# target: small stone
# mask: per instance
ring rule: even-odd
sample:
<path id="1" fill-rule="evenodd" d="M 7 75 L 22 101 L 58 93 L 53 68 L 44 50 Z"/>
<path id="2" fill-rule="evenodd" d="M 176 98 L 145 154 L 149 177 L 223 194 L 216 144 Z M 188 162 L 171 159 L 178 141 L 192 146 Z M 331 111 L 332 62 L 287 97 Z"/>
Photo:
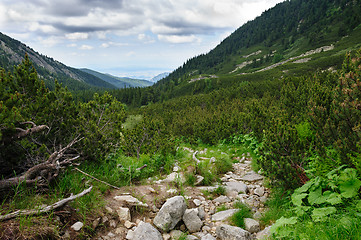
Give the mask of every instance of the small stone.
<path id="1" fill-rule="evenodd" d="M 116 235 L 111 232 L 110 232 L 106 235 L 110 238 L 114 238 Z"/>
<path id="2" fill-rule="evenodd" d="M 200 185 L 203 181 L 204 179 L 204 177 L 199 175 L 196 175 L 196 180 L 194 184 L 196 186 Z"/>
<path id="3" fill-rule="evenodd" d="M 163 240 L 170 240 L 171 239 L 171 235 L 167 233 L 166 233 L 161 236 L 163 236 Z"/>
<path id="4" fill-rule="evenodd" d="M 170 189 L 166 191 L 166 192 L 170 194 L 174 194 L 177 193 L 177 189 Z"/>
<path id="5" fill-rule="evenodd" d="M 266 196 L 262 196 L 261 198 L 260 196 L 260 202 L 265 203 L 266 203 L 267 199 L 267 197 Z"/>
<path id="6" fill-rule="evenodd" d="M 107 216 L 103 216 L 102 221 L 103 225 L 104 224 L 108 221 L 109 221 L 109 220 Z"/>
<path id="7" fill-rule="evenodd" d="M 128 220 L 129 221 L 131 221 L 131 217 L 129 208 L 126 208 L 120 207 L 115 211 L 117 211 L 120 222 L 121 222 L 125 221 L 124 222 Z"/>
<path id="8" fill-rule="evenodd" d="M 135 226 L 135 223 L 133 223 L 127 220 L 126 222 L 125 220 L 124 226 L 128 229 L 133 228 L 131 227 Z"/>
<path id="9" fill-rule="evenodd" d="M 204 208 L 205 207 L 200 206 L 199 208 L 198 206 L 198 215 L 201 220 L 205 220 L 204 219 L 206 215 Z"/>
<path id="10" fill-rule="evenodd" d="M 210 232 L 211 228 L 208 226 L 203 226 L 202 229 L 203 232 Z"/>
<path id="11" fill-rule="evenodd" d="M 82 222 L 79 221 L 75 223 L 70 227 L 75 231 L 78 231 L 82 228 L 84 224 Z"/>
<path id="12" fill-rule="evenodd" d="M 95 219 L 92 224 L 93 228 L 93 229 L 97 228 L 101 220 L 100 216 L 99 218 Z"/>
<path id="13" fill-rule="evenodd" d="M 207 234 L 200 239 L 202 240 L 216 240 L 216 238 L 212 236 L 212 235 L 208 233 L 209 234 Z"/>
<path id="14" fill-rule="evenodd" d="M 226 196 L 220 196 L 218 197 L 212 201 L 219 203 L 227 203 L 232 201 Z"/>
<path id="15" fill-rule="evenodd" d="M 258 187 L 254 190 L 254 194 L 259 195 L 257 196 L 262 197 L 264 195 L 264 191 L 265 191 L 264 187 Z"/>
<path id="16" fill-rule="evenodd" d="M 107 206 L 105 206 L 106 211 L 110 214 L 112 214 L 113 213 L 113 209 Z"/>
<path id="17" fill-rule="evenodd" d="M 263 230 L 257 233 L 256 235 L 256 239 L 265 239 L 270 236 L 270 230 L 271 226 L 266 227 L 264 230 Z"/>
<path id="18" fill-rule="evenodd" d="M 227 210 L 215 213 L 216 214 L 212 215 L 212 221 L 222 221 L 227 219 L 231 216 L 236 212 L 240 210 L 237 209 L 231 209 Z"/>
<path id="19" fill-rule="evenodd" d="M 147 204 L 140 201 L 136 198 L 130 195 L 124 195 L 120 196 L 115 196 L 114 199 L 120 202 L 123 202 L 129 204 L 127 205 L 135 206 L 148 207 L 148 205 Z"/>
<path id="20" fill-rule="evenodd" d="M 193 201 L 194 203 L 197 207 L 201 205 L 202 202 L 198 199 L 194 199 Z"/>
<path id="21" fill-rule="evenodd" d="M 183 232 L 179 230 L 172 230 L 170 233 L 172 239 L 178 239 L 182 236 Z"/>
<path id="22" fill-rule="evenodd" d="M 174 166 L 173 168 L 173 172 L 177 172 L 181 169 L 177 166 Z"/>
<path id="23" fill-rule="evenodd" d="M 111 226 L 109 227 L 115 228 L 117 224 L 116 224 L 115 220 L 110 220 L 109 225 Z"/>

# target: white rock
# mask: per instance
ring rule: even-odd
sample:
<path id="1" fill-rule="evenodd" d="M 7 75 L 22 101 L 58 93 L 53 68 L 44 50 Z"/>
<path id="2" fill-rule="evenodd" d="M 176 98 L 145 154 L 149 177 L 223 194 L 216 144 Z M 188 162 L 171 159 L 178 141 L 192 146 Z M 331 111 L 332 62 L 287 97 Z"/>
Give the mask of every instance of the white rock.
<path id="1" fill-rule="evenodd" d="M 132 206 L 136 206 L 147 207 L 149 206 L 147 204 L 140 201 L 136 198 L 130 195 L 123 195 L 121 196 L 115 196 L 114 199 L 120 202 L 124 202 Z"/>
<path id="2" fill-rule="evenodd" d="M 227 203 L 232 201 L 226 196 L 221 196 L 217 197 L 217 198 L 213 200 L 213 202 L 220 203 Z"/>
<path id="3" fill-rule="evenodd" d="M 177 193 L 177 189 L 170 189 L 166 191 L 166 192 L 170 194 L 174 194 Z"/>
<path id="4" fill-rule="evenodd" d="M 271 226 L 266 227 L 264 230 L 263 230 L 257 233 L 256 235 L 256 239 L 265 239 L 270 236 L 270 230 Z"/>
<path id="5" fill-rule="evenodd" d="M 78 231 L 82 228 L 84 224 L 82 222 L 79 221 L 75 223 L 70 227 L 75 231 Z"/>
<path id="6" fill-rule="evenodd" d="M 200 202 L 202 201 L 198 199 L 194 199 L 193 201 L 196 206 L 200 206 L 202 202 Z"/>
<path id="7" fill-rule="evenodd" d="M 221 240 L 250 240 L 252 239 L 251 234 L 247 231 L 241 228 L 228 225 L 224 224 L 218 226 L 216 231 L 217 237 Z"/>
<path id="8" fill-rule="evenodd" d="M 200 231 L 203 224 L 202 220 L 199 218 L 198 213 L 198 209 L 186 209 L 182 218 L 185 224 L 190 233 L 192 233 Z"/>
<path id="9" fill-rule="evenodd" d="M 128 229 L 133 228 L 131 227 L 135 226 L 135 223 L 133 223 L 127 220 L 126 222 L 125 220 L 124 226 Z"/>
<path id="10" fill-rule="evenodd" d="M 222 221 L 227 219 L 231 216 L 236 212 L 240 210 L 237 209 L 231 209 L 227 210 L 215 213 L 216 214 L 212 215 L 212 221 Z"/>
<path id="11" fill-rule="evenodd" d="M 163 238 L 159 231 L 150 224 L 148 223 L 141 222 L 137 228 L 135 229 L 133 238 L 131 239 L 134 240 L 163 240 Z"/>
<path id="12" fill-rule="evenodd" d="M 131 240 L 133 240 L 134 236 L 134 231 L 133 230 L 129 230 L 126 236 L 126 239 Z"/>
<path id="13" fill-rule="evenodd" d="M 265 191 L 264 187 L 258 187 L 254 190 L 254 194 L 259 195 L 257 196 L 262 197 L 263 196 Z"/>
<path id="14" fill-rule="evenodd" d="M 208 233 L 209 234 L 207 234 L 200 239 L 202 240 L 216 240 L 216 238 L 212 236 L 212 235 Z"/>
<path id="15" fill-rule="evenodd" d="M 129 208 L 126 208 L 120 207 L 116 210 L 119 218 L 120 222 L 131 221 L 131 217 Z"/>

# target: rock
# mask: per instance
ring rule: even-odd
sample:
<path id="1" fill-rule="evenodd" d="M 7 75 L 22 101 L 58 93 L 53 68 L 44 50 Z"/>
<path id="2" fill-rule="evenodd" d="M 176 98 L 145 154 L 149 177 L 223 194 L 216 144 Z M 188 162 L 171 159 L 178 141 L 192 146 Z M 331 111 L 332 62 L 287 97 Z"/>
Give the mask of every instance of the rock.
<path id="1" fill-rule="evenodd" d="M 270 236 L 270 230 L 271 226 L 266 227 L 264 230 L 263 230 L 257 233 L 256 235 L 256 239 L 265 239 Z"/>
<path id="2" fill-rule="evenodd" d="M 127 204 L 127 205 L 134 206 L 148 207 L 148 204 L 144 203 L 140 201 L 136 198 L 130 195 L 125 195 L 121 196 L 115 196 L 114 199 L 120 202 L 123 202 Z"/>
<path id="3" fill-rule="evenodd" d="M 185 178 L 182 173 L 173 172 L 167 176 L 166 179 L 163 180 L 163 182 L 168 183 L 175 182 L 179 182 L 183 183 L 185 182 Z"/>
<path id="4" fill-rule="evenodd" d="M 215 213 L 216 214 L 212 215 L 212 221 L 222 221 L 227 219 L 231 216 L 236 212 L 240 210 L 237 209 L 231 209 L 227 210 Z"/>
<path id="5" fill-rule="evenodd" d="M 197 209 L 187 209 L 185 211 L 182 219 L 190 233 L 196 232 L 200 231 L 203 224 L 202 220 L 199 218 Z"/>
<path id="6" fill-rule="evenodd" d="M 172 230 L 175 226 L 181 219 L 186 209 L 186 205 L 185 200 L 183 196 L 176 196 L 167 200 L 165 204 L 163 205 L 154 219 L 153 223 L 160 229 L 165 232 Z"/>
<path id="7" fill-rule="evenodd" d="M 177 189 L 170 189 L 166 191 L 166 192 L 170 194 L 174 194 L 177 193 Z"/>
<path id="8" fill-rule="evenodd" d="M 126 222 L 125 220 L 124 226 L 128 229 L 133 228 L 131 227 L 135 226 L 135 223 L 133 223 L 127 220 Z"/>
<path id="9" fill-rule="evenodd" d="M 134 240 L 163 240 L 163 238 L 159 231 L 150 224 L 149 223 L 141 222 L 140 223 L 136 229 L 135 229 L 133 238 L 131 239 Z"/>
<path id="10" fill-rule="evenodd" d="M 113 209 L 107 206 L 105 206 L 106 211 L 110 214 L 112 214 L 113 213 Z"/>
<path id="11" fill-rule="evenodd" d="M 199 175 L 196 175 L 196 180 L 194 184 L 196 186 L 200 185 L 203 181 L 204 179 L 204 177 Z"/>
<path id="12" fill-rule="evenodd" d="M 172 230 L 170 233 L 171 239 L 177 240 L 182 236 L 183 232 L 179 230 Z"/>
<path id="13" fill-rule="evenodd" d="M 116 224 L 115 220 L 110 220 L 109 222 L 109 226 L 113 228 L 115 228 L 117 224 Z"/>
<path id="14" fill-rule="evenodd" d="M 201 206 L 199 207 L 198 208 L 198 215 L 201 220 L 204 220 L 206 214 L 204 209 L 205 208 Z"/>
<path id="15" fill-rule="evenodd" d="M 265 203 L 266 203 L 267 199 L 267 197 L 266 196 L 262 196 L 261 198 L 260 196 L 260 202 Z"/>
<path id="16" fill-rule="evenodd" d="M 260 226 L 259 222 L 253 219 L 249 218 L 246 218 L 244 219 L 245 229 L 251 233 L 259 232 L 260 230 Z"/>
<path id="17" fill-rule="evenodd" d="M 248 186 L 245 184 L 241 182 L 227 182 L 226 185 L 226 190 L 227 192 L 236 191 L 239 193 L 241 192 L 243 193 L 247 193 L 248 191 Z"/>
<path id="18" fill-rule="evenodd" d="M 262 218 L 263 215 L 258 211 L 257 211 L 253 214 L 253 218 L 258 220 Z"/>
<path id="19" fill-rule="evenodd" d="M 173 168 L 173 172 L 178 172 L 180 170 L 179 166 L 174 166 Z"/>
<path id="20" fill-rule="evenodd" d="M 223 203 L 227 203 L 232 201 L 226 196 L 221 196 L 217 197 L 217 198 L 212 201 L 214 202 Z"/>
<path id="21" fill-rule="evenodd" d="M 209 234 L 207 234 L 200 239 L 202 240 L 216 240 L 216 238 L 212 236 L 212 235 L 208 233 Z"/>
<path id="22" fill-rule="evenodd" d="M 198 240 L 198 238 L 197 237 L 192 235 L 188 235 L 186 238 L 186 240 Z"/>
<path id="23" fill-rule="evenodd" d="M 164 234 L 163 235 L 163 240 L 170 240 L 171 239 L 171 235 L 167 233 L 166 233 Z"/>
<path id="24" fill-rule="evenodd" d="M 255 173 L 254 171 L 250 171 L 252 172 L 249 172 L 241 178 L 241 180 L 246 181 L 252 182 L 255 181 L 262 180 L 263 178 L 263 176 L 258 174 L 259 173 Z"/>
<path id="25" fill-rule="evenodd" d="M 80 231 L 80 230 L 83 226 L 84 224 L 81 222 L 79 221 L 75 223 L 70 227 L 75 231 Z"/>
<path id="26" fill-rule="evenodd" d="M 131 240 L 133 240 L 134 236 L 134 231 L 133 230 L 129 230 L 126 236 L 126 239 Z"/>
<path id="27" fill-rule="evenodd" d="M 193 201 L 194 203 L 197 207 L 201 205 L 202 202 L 198 199 L 194 199 Z"/>
<path id="28" fill-rule="evenodd" d="M 116 210 L 119 218 L 120 222 L 131 221 L 131 217 L 129 208 L 126 208 L 120 207 Z"/>
<path id="29" fill-rule="evenodd" d="M 216 160 L 216 158 L 215 157 L 211 157 L 210 162 L 210 163 L 214 163 Z"/>
<path id="30" fill-rule="evenodd" d="M 98 226 L 101 220 L 100 216 L 99 218 L 95 219 L 92 224 L 94 230 L 95 229 L 98 227 Z"/>
<path id="31" fill-rule="evenodd" d="M 258 187 L 254 190 L 254 194 L 259 195 L 257 196 L 262 197 L 264 195 L 264 191 L 265 191 L 264 187 Z"/>
<path id="32" fill-rule="evenodd" d="M 252 239 L 251 236 L 251 234 L 247 231 L 241 228 L 228 225 L 224 224 L 223 224 L 219 226 L 218 226 L 216 230 L 217 237 L 221 240 L 248 240 Z"/>

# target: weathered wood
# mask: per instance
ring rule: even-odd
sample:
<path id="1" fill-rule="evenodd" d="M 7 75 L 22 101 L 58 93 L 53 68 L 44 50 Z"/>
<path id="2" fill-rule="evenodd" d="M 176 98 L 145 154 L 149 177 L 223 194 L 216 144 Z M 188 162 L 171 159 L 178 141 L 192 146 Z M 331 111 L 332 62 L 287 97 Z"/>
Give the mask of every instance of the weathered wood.
<path id="1" fill-rule="evenodd" d="M 120 188 L 110 184 L 104 181 L 100 180 L 89 174 L 75 167 L 74 169 L 83 174 L 97 181 L 109 186 L 114 188 L 116 189 L 120 189 Z"/>
<path id="2" fill-rule="evenodd" d="M 60 207 L 71 201 L 72 201 L 77 198 L 81 197 L 88 193 L 92 190 L 92 186 L 87 189 L 76 195 L 72 195 L 69 197 L 61 200 L 51 205 L 46 206 L 38 209 L 24 210 L 20 210 L 4 215 L 0 215 L 0 221 L 3 221 L 11 219 L 16 217 L 19 216 L 38 215 L 43 213 L 50 212 L 50 211 Z"/>

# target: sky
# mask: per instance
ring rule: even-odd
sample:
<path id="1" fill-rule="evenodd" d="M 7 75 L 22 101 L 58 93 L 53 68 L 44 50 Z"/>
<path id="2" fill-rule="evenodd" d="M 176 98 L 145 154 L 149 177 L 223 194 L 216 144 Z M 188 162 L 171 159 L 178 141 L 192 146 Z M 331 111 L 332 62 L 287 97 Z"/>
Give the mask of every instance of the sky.
<path id="1" fill-rule="evenodd" d="M 69 66 L 77 68 L 89 68 L 100 72 L 122 77 L 132 77 L 149 79 L 161 73 L 173 71 L 189 59 L 202 53 L 206 53 L 215 47 L 225 38 L 246 22 L 253 19 L 283 0 L 0 0 L 0 32 L 20 41 L 42 54 L 53 58 Z"/>

